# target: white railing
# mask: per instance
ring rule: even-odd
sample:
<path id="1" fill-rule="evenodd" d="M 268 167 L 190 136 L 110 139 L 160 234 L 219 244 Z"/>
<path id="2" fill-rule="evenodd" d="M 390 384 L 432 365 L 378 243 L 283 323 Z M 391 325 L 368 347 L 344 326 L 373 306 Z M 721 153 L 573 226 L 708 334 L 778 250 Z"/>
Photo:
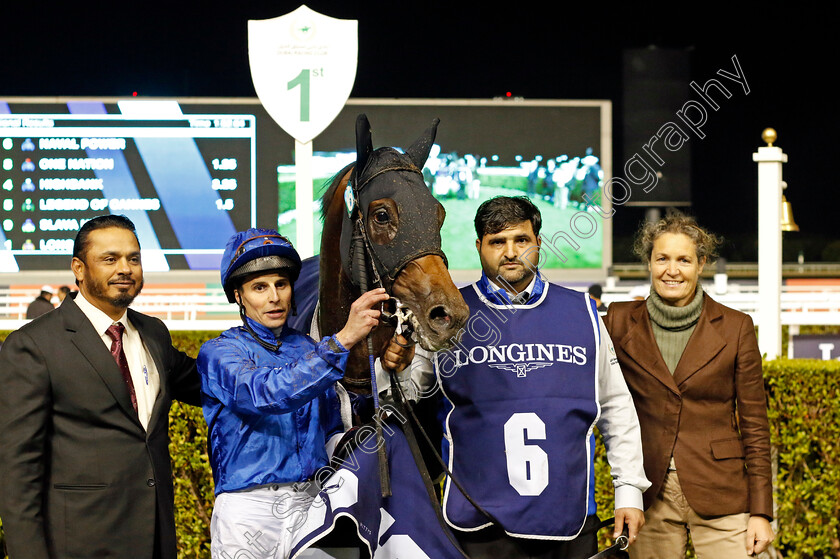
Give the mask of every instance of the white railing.
<path id="1" fill-rule="evenodd" d="M 840 286 L 827 285 L 799 286 L 782 286 L 781 301 L 781 324 L 786 325 L 840 325 Z M 704 289 L 718 302 L 746 313 L 756 322 L 761 312 L 758 302 L 758 285 L 730 283 L 726 293 L 716 293 L 712 284 L 704 285 Z M 630 299 L 629 294 L 632 287 L 622 287 L 603 294 L 603 300 L 608 304 L 615 301 L 625 301 Z"/>
<path id="2" fill-rule="evenodd" d="M 132 305 L 133 309 L 162 319 L 173 330 L 223 330 L 240 323 L 237 306 L 227 302 L 223 289 L 216 287 L 157 287 L 148 284 Z M 840 325 L 840 286 L 783 286 L 781 323 L 785 325 Z M 13 330 L 26 323 L 25 315 L 28 305 L 38 294 L 38 289 L 12 287 L 0 289 L 0 330 Z M 755 322 L 759 315 L 757 285 L 730 283 L 726 294 L 715 293 L 713 285 L 704 286 L 713 297 L 723 304 L 750 314 Z M 632 285 L 628 284 L 604 291 L 603 298 L 605 303 L 628 300 Z"/>
<path id="3" fill-rule="evenodd" d="M 139 312 L 161 318 L 173 330 L 224 330 L 240 322 L 237 305 L 228 303 L 226 296 L 221 288 L 159 288 L 147 285 L 130 307 Z M 39 289 L 10 287 L 12 288 L 0 288 L 0 330 L 13 330 L 28 322 L 25 318 L 28 305 L 39 293 Z M 57 297 L 53 301 L 57 306 Z"/>

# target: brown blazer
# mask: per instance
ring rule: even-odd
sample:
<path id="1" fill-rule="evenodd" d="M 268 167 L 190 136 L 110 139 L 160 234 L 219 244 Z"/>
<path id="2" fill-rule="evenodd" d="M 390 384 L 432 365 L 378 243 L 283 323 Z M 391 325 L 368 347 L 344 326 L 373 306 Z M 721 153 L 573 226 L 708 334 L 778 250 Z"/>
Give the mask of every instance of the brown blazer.
<path id="1" fill-rule="evenodd" d="M 769 431 L 761 360 L 752 320 L 748 315 L 719 304 L 706 294 L 698 323 L 673 374 L 669 372 L 655 341 L 645 301 L 619 302 L 609 306 L 605 322 L 613 342 L 625 378 L 634 400 L 641 426 L 645 471 L 652 485 L 644 494 L 644 507 L 648 509 L 661 489 L 672 454 L 686 499 L 694 511 L 701 515 L 714 516 L 747 512 L 772 519 L 772 492 Z"/>

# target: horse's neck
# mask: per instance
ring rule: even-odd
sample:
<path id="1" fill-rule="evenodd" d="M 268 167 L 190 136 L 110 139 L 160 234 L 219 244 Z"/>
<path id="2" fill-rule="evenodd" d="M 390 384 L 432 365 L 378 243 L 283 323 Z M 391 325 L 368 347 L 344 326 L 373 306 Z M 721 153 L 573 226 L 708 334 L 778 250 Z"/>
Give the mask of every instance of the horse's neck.
<path id="1" fill-rule="evenodd" d="M 318 319 L 320 331 L 325 334 L 330 334 L 338 332 L 346 322 L 349 315 L 350 305 L 353 299 L 354 288 L 344 272 L 341 265 L 340 242 L 343 205 L 341 201 L 343 194 L 337 193 L 334 202 L 329 207 L 329 213 L 325 216 L 322 237 L 320 264 L 320 281 L 319 292 L 320 310 Z"/>
<path id="2" fill-rule="evenodd" d="M 341 227 L 344 208 L 343 195 L 345 182 L 337 190 L 324 221 L 322 236 L 320 263 L 319 312 L 318 322 L 321 335 L 329 335 L 339 332 L 344 326 L 348 319 L 352 302 L 360 296 L 360 292 L 352 283 L 343 269 L 340 248 Z M 362 341 L 354 346 L 351 350 L 345 375 L 346 378 L 361 380 L 370 377 L 369 365 L 366 342 Z M 379 357 L 392 333 L 392 328 L 380 326 L 373 333 L 374 357 Z"/>

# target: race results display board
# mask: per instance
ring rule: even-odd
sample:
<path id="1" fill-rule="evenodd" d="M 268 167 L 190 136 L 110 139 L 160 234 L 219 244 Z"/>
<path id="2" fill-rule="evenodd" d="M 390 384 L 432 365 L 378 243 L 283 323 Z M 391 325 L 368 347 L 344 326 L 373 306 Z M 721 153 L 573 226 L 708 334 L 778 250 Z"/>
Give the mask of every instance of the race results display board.
<path id="1" fill-rule="evenodd" d="M 250 114 L 182 114 L 176 102 L 174 106 L 157 105 L 153 111 L 144 111 L 142 103 L 120 102 L 118 114 L 111 114 L 102 103 L 67 103 L 68 114 L 14 113 L 6 103 L 0 103 L 0 240 L 0 271 L 66 269 L 76 233 L 85 221 L 102 214 L 124 214 L 135 223 L 143 252 L 144 268 L 152 272 L 173 269 L 218 269 L 224 245 L 233 232 L 256 225 L 256 119 Z"/>

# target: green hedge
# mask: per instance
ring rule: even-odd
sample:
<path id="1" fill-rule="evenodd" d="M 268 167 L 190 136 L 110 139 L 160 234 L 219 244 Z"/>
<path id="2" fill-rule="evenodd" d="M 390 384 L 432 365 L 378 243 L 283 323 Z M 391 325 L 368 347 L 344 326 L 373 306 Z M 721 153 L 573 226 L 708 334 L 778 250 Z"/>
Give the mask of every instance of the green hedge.
<path id="1" fill-rule="evenodd" d="M 801 360 L 778 360 L 764 363 L 765 380 L 769 399 L 768 410 L 771 428 L 771 438 L 778 457 L 775 498 L 777 506 L 778 533 L 775 546 L 786 559 L 811 559 L 840 556 L 840 536 L 837 519 L 840 514 L 840 363 L 833 361 Z M 175 403 L 170 414 L 171 450 L 175 479 L 176 519 L 180 558 L 209 558 L 209 524 L 213 499 L 212 478 L 206 451 L 206 428 L 200 409 Z M 602 444 L 599 437 L 596 452 L 596 492 L 599 511 L 613 511 L 612 486 Z M 196 355 L 202 342 L 215 336 L 216 332 L 173 332 L 173 344 L 191 355 Z M 600 535 L 602 544 L 608 543 L 610 531 L 604 529 Z M 2 543 L 2 524 L 0 524 L 0 543 Z M 7 333 L 0 332 L 0 341 Z"/>
<path id="2" fill-rule="evenodd" d="M 821 559 L 840 556 L 840 531 L 837 526 L 840 515 L 840 361 L 801 360 L 782 359 L 764 362 L 765 384 L 768 396 L 768 413 L 773 448 L 777 466 L 774 495 L 777 525 L 774 546 L 786 559 Z M 609 469 L 602 444 L 599 439 L 596 457 L 596 494 L 599 510 L 611 512 L 613 505 Z M 599 536 L 602 543 L 611 543 L 606 530 Z M 694 557 L 690 549 L 688 557 Z"/>
<path id="3" fill-rule="evenodd" d="M 170 412 L 170 452 L 172 459 L 175 495 L 175 517 L 178 542 L 178 558 L 210 558 L 210 521 L 213 503 L 213 488 L 212 473 L 207 452 L 207 431 L 201 408 L 174 402 Z M 172 332 L 173 345 L 190 356 L 197 356 L 202 343 L 219 335 L 219 332 Z"/>
<path id="4" fill-rule="evenodd" d="M 811 558 L 840 557 L 840 533 L 838 529 L 838 516 L 840 512 L 840 362 L 812 360 L 779 360 L 765 363 L 765 376 L 769 399 L 769 415 L 772 441 L 778 456 L 778 471 L 776 477 L 776 501 L 778 524 L 777 546 L 787 558 Z"/>

